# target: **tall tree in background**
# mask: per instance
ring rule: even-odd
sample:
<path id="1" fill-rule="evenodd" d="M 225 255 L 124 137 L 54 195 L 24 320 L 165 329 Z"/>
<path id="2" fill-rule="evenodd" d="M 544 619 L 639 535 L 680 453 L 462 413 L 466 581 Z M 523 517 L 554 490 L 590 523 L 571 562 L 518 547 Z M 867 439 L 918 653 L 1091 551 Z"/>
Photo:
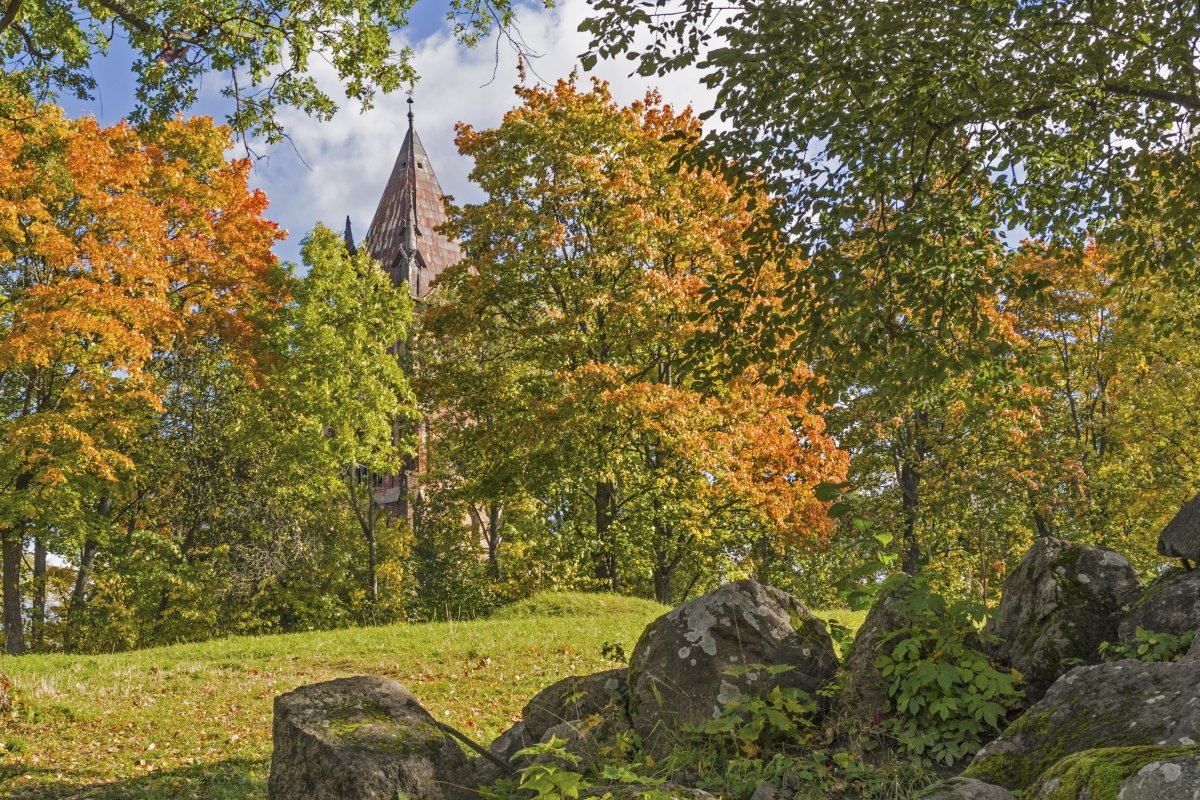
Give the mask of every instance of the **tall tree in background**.
<path id="1" fill-rule="evenodd" d="M 281 289 L 270 248 L 279 235 L 276 227 L 261 217 L 266 197 L 246 188 L 247 162 L 225 162 L 228 133 L 203 119 L 168 124 L 154 141 L 146 141 L 125 125 L 101 130 L 93 120 L 66 121 L 58 112 L 46 110 L 0 132 L 0 464 L 0 535 L 3 541 L 5 626 L 8 652 L 23 651 L 19 574 L 24 537 L 41 538 L 75 529 L 82 498 L 105 496 L 97 484 L 114 485 L 135 466 L 129 455 L 139 422 L 160 405 L 163 386 L 148 367 L 155 354 L 173 349 L 190 338 L 207 334 L 237 344 L 229 353 L 249 370 L 255 365 L 250 344 L 262 321 L 262 311 L 280 303 Z"/>
<path id="2" fill-rule="evenodd" d="M 582 530 L 596 580 L 616 591 L 630 584 L 630 572 L 649 573 L 657 597 L 670 602 L 675 572 L 722 514 L 767 521 L 779 535 L 819 536 L 828 524 L 813 487 L 843 474 L 846 459 L 827 436 L 803 389 L 811 377 L 803 368 L 789 374 L 791 393 L 769 388 L 752 374 L 714 388 L 700 380 L 717 353 L 693 347 L 714 324 L 704 313 L 704 293 L 728 278 L 743 232 L 754 223 L 752 194 L 737 195 L 717 172 L 675 167 L 681 148 L 699 136 L 699 125 L 689 111 L 677 113 L 653 95 L 627 108 L 617 108 L 603 83 L 586 93 L 562 81 L 551 89 L 517 89 L 523 103 L 491 131 L 460 128 L 459 149 L 476 160 L 473 176 L 490 196 L 488 202 L 459 210 L 450 226 L 463 242 L 464 260 L 439 280 L 445 303 L 431 309 L 426 329 L 433 361 L 422 371 L 434 385 L 430 401 L 448 409 L 446 418 L 475 436 L 474 460 L 454 466 L 464 476 L 495 458 L 521 479 L 526 492 L 544 502 L 548 516 Z M 490 388 L 487 411 L 467 405 L 478 383 L 460 356 L 465 343 L 487 343 L 493 357 L 476 364 L 479 371 L 498 371 L 478 384 Z"/>
<path id="3" fill-rule="evenodd" d="M 352 256 L 339 235 L 320 225 L 304 241 L 303 258 L 308 273 L 294 284 L 295 302 L 286 309 L 280 342 L 281 366 L 272 376 L 289 394 L 283 401 L 292 412 L 297 444 L 305 450 L 302 462 L 311 466 L 310 487 L 317 490 L 326 481 L 336 480 L 359 526 L 367 551 L 364 585 L 370 605 L 378 601 L 378 532 L 385 511 L 374 501 L 375 477 L 398 469 L 402 458 L 415 442 L 394 442 L 393 430 L 407 430 L 415 420 L 415 404 L 404 372 L 394 353 L 394 345 L 406 338 L 412 318 L 412 304 L 406 291 L 393 285 L 389 276 L 362 250 Z"/>

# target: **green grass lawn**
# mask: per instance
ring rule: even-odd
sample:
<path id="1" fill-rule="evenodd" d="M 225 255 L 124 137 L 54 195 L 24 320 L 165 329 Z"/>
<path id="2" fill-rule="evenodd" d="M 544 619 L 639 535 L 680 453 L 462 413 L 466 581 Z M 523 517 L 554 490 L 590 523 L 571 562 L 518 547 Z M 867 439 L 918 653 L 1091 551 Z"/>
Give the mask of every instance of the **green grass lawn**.
<path id="1" fill-rule="evenodd" d="M 18 701 L 13 716 L 0 721 L 0 798 L 56 799 L 265 798 L 270 756 L 273 697 L 301 685 L 347 675 L 372 674 L 392 677 L 404 683 L 433 714 L 485 743 L 510 725 L 526 701 L 538 690 L 566 675 L 588 673 L 613 666 L 600 654 L 603 643 L 616 641 L 630 652 L 643 627 L 665 609 L 647 601 L 589 595 L 539 598 L 485 621 L 392 626 L 260 637 L 241 637 L 101 656 L 35 656 L 0 658 L 0 668 L 12 679 Z"/>

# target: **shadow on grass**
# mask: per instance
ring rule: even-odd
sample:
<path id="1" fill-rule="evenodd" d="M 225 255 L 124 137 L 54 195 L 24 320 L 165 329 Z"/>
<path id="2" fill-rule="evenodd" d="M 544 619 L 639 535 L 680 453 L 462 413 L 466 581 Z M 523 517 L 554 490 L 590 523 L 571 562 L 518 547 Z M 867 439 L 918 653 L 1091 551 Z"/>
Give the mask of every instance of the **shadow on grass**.
<path id="1" fill-rule="evenodd" d="M 55 777 L 58 772 L 51 767 L 16 768 L 8 764 L 0 766 L 0 798 L 15 800 L 243 800 L 266 797 L 266 775 L 268 767 L 264 761 L 234 758 L 166 770 L 150 772 L 143 775 L 103 783 L 83 784 L 61 781 Z"/>

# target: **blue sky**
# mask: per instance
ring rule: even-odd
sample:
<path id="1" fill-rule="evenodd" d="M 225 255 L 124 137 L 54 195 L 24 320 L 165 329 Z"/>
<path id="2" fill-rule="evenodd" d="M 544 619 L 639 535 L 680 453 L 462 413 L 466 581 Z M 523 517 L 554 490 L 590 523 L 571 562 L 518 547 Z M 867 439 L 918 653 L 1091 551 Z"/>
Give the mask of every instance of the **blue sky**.
<path id="1" fill-rule="evenodd" d="M 340 230 L 348 213 L 358 237 L 365 233 L 407 127 L 405 95 L 400 93 L 378 98 L 375 108 L 365 113 L 342 97 L 331 69 L 319 61 L 313 69 L 320 83 L 338 102 L 341 109 L 333 121 L 321 124 L 294 112 L 282 115 L 293 142 L 272 146 L 256 144 L 254 150 L 267 156 L 256 163 L 251 181 L 271 198 L 268 214 L 289 231 L 289 238 L 276 248 L 282 259 L 298 262 L 301 237 L 319 221 Z M 414 92 L 416 125 L 444 191 L 461 203 L 482 200 L 480 191 L 467 177 L 472 164 L 458 155 L 453 143 L 453 125 L 462 120 L 478 127 L 493 127 L 516 100 L 510 88 L 518 81 L 515 55 L 492 40 L 468 51 L 452 40 L 445 1 L 419 0 L 410 15 L 411 25 L 397 36 L 397 42 L 410 44 L 420 79 Z M 530 79 L 552 81 L 570 74 L 588 41 L 576 28 L 587 13 L 586 0 L 559 0 L 553 10 L 527 4 L 520 7 L 517 25 L 527 43 L 542 56 L 533 63 Z M 104 125 L 120 121 L 134 105 L 130 53 L 117 43 L 109 56 L 93 65 L 99 87 L 95 100 L 84 102 L 63 100 L 69 114 L 96 116 Z M 708 108 L 712 95 L 691 71 L 683 71 L 651 81 L 626 75 L 629 62 L 600 65 L 595 72 L 610 81 L 617 99 L 625 103 L 641 97 L 650 88 L 659 88 L 669 103 Z M 223 119 L 230 109 L 218 93 L 223 83 L 215 78 L 201 90 L 201 101 L 189 112 Z M 242 155 L 240 147 L 230 155 Z"/>

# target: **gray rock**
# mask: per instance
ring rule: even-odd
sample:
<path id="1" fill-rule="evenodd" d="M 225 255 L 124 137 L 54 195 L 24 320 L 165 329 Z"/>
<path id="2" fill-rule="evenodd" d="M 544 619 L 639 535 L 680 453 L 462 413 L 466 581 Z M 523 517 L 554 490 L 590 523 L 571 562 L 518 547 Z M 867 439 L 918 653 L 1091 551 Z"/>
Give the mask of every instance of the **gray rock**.
<path id="1" fill-rule="evenodd" d="M 1179 635 L 1200 629 L 1200 570 L 1170 569 L 1151 582 L 1119 625 L 1118 634 L 1122 642 L 1133 641 L 1138 626 L 1148 631 Z"/>
<path id="2" fill-rule="evenodd" d="M 1193 640 L 1185 657 L 1185 660 L 1195 660 L 1200 659 L 1200 635 L 1197 635 Z"/>
<path id="3" fill-rule="evenodd" d="M 595 714 L 622 716 L 628 691 L 628 671 L 624 669 L 614 669 L 585 676 L 569 676 L 540 691 L 526 705 L 522 711 L 524 734 L 531 742 L 541 741 L 546 731 L 552 727 L 566 721 L 585 719 Z"/>
<path id="4" fill-rule="evenodd" d="M 938 784 L 926 790 L 919 795 L 920 800 L 1015 800 L 1014 795 L 1006 789 L 977 780 L 960 777 L 956 777 Z"/>
<path id="5" fill-rule="evenodd" d="M 1141 593 L 1139 581 L 1125 557 L 1113 551 L 1051 538 L 1039 538 L 1013 573 L 1005 581 L 1001 604 L 985 631 L 999 638 L 991 653 L 998 660 L 1017 668 L 1025 678 L 1027 699 L 1036 701 L 1059 676 L 1075 665 L 1100 662 L 1099 645 L 1104 641 L 1116 641 L 1118 623 Z"/>
<path id="6" fill-rule="evenodd" d="M 561 725 L 585 721 L 597 716 L 602 717 L 606 724 L 605 730 L 616 728 L 628 718 L 625 707 L 628 692 L 627 669 L 614 669 L 584 676 L 569 676 L 540 691 L 527 703 L 522 712 L 522 720 L 500 735 L 488 748 L 491 753 L 506 763 L 513 763 L 513 756 L 520 750 L 545 740 L 547 732 Z M 477 759 L 473 762 L 476 782 L 481 785 L 493 782 L 503 774 L 495 765 L 484 759 Z M 578 746 L 598 752 L 601 743 L 589 741 Z M 569 738 L 564 735 L 565 730 L 559 729 L 559 738 Z"/>
<path id="7" fill-rule="evenodd" d="M 892 645 L 881 645 L 881 641 L 889 634 L 911 624 L 911 615 L 901 607 L 910 587 L 910 579 L 905 575 L 897 575 L 879 595 L 856 635 L 852 646 L 842 663 L 839 675 L 838 705 L 845 716 L 871 724 L 879 723 L 886 716 L 889 704 L 888 683 L 873 665 L 875 659 L 891 650 Z"/>
<path id="8" fill-rule="evenodd" d="M 1160 555 L 1185 559 L 1194 562 L 1200 561 L 1200 493 L 1185 504 L 1159 535 L 1157 550 Z"/>
<path id="9" fill-rule="evenodd" d="M 1171 663 L 1144 663 L 1133 659 L 1074 669 L 1058 680 L 1034 706 L 1007 728 L 999 738 L 982 748 L 963 775 L 1017 790 L 1029 786 L 1063 756 L 1099 748 L 1128 748 L 1196 745 L 1200 740 L 1200 661 L 1187 660 Z"/>
<path id="10" fill-rule="evenodd" d="M 1144 766 L 1135 774 L 1123 781 L 1117 795 L 1117 800 L 1195 800 L 1200 794 L 1200 755 L 1190 755 L 1154 761 Z"/>
<path id="11" fill-rule="evenodd" d="M 701 723 L 720 714 L 724 704 L 747 693 L 768 691 L 776 685 L 814 692 L 833 678 L 838 665 L 831 640 L 822 623 L 789 594 L 749 580 L 734 582 L 669 612 L 648 625 L 634 649 L 630 663 L 630 709 L 633 726 L 651 752 L 662 752 L 682 725 Z M 789 670 L 773 676 L 755 672 L 740 676 L 729 675 L 731 669 L 756 665 L 790 665 Z"/>
<path id="12" fill-rule="evenodd" d="M 364 676 L 334 680 L 302 687 L 274 699 L 274 746 L 268 786 L 269 800 L 395 800 L 399 794 L 414 800 L 453 800 L 474 795 L 463 787 L 468 763 L 459 745 L 435 726 L 431 716 L 401 684 L 384 678 Z"/>

